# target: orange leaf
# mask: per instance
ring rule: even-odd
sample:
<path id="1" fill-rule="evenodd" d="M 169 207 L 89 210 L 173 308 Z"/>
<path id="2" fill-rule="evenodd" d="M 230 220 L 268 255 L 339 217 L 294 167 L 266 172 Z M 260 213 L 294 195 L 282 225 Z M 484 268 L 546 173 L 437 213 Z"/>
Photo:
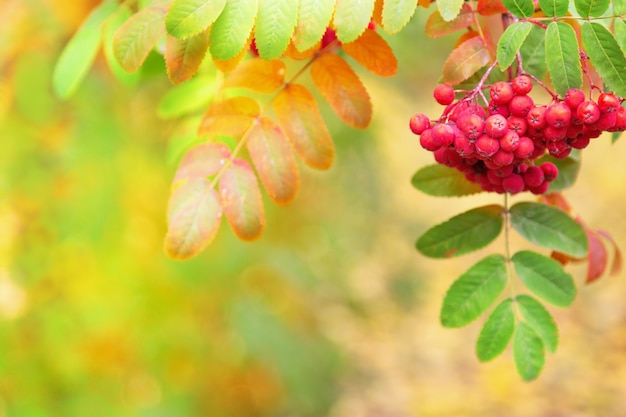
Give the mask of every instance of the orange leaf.
<path id="1" fill-rule="evenodd" d="M 435 10 L 428 18 L 425 25 L 425 32 L 428 37 L 435 38 L 447 35 L 468 27 L 472 25 L 473 21 L 473 12 L 471 7 L 467 4 L 463 4 L 459 15 L 450 21 L 445 21 L 438 10 Z"/>
<path id="2" fill-rule="evenodd" d="M 311 58 L 314 54 L 318 52 L 321 46 L 321 41 L 316 44 L 312 47 L 304 51 L 299 51 L 292 40 L 289 44 L 286 51 L 284 53 L 284 57 L 291 59 L 298 60 L 302 60 Z"/>
<path id="3" fill-rule="evenodd" d="M 614 239 L 611 234 L 603 230 L 597 230 L 598 234 L 610 241 L 614 249 L 614 253 L 613 260 L 610 273 L 611 276 L 615 276 L 620 274 L 623 269 L 623 257 L 620 249 L 617 243 Z"/>
<path id="4" fill-rule="evenodd" d="M 434 0 L 418 0 L 418 6 L 420 6 L 424 8 L 429 8 L 431 3 Z"/>
<path id="5" fill-rule="evenodd" d="M 608 255 L 607 251 L 604 245 L 600 240 L 598 234 L 591 230 L 584 228 L 587 235 L 588 243 L 588 264 L 586 282 L 588 284 L 600 278 L 603 274 L 607 267 Z"/>
<path id="6" fill-rule="evenodd" d="M 176 38 L 170 35 L 167 36 L 164 56 L 165 60 L 168 77 L 173 84 L 179 84 L 193 77 L 196 73 L 203 60 L 208 47 L 209 36 L 205 31 L 195 36 L 182 40 Z"/>
<path id="7" fill-rule="evenodd" d="M 376 0 L 372 16 L 372 21 L 376 22 L 376 24 L 382 26 L 382 18 L 383 12 L 384 0 Z"/>
<path id="8" fill-rule="evenodd" d="M 398 63 L 392 49 L 382 37 L 376 32 L 372 30 L 366 30 L 362 35 L 353 42 L 343 45 L 343 50 L 365 68 L 374 73 L 380 76 L 386 77 L 395 75 L 398 67 Z"/>
<path id="9" fill-rule="evenodd" d="M 165 251 L 170 257 L 180 260 L 188 259 L 196 255 L 206 247 L 214 238 L 218 230 L 222 214 L 222 208 L 218 194 L 211 186 L 210 182 L 203 178 L 196 178 L 185 182 L 173 191 L 170 197 L 167 211 L 168 229 L 164 244 Z"/>
<path id="10" fill-rule="evenodd" d="M 497 14 L 507 13 L 508 11 L 502 2 L 502 0 L 478 0 L 477 11 L 480 15 L 487 16 Z"/>
<path id="11" fill-rule="evenodd" d="M 244 134 L 249 128 L 253 120 L 260 115 L 260 108 L 257 102 L 247 97 L 239 96 L 212 103 L 209 106 L 202 119 L 198 132 L 201 135 L 215 136 L 220 135 L 238 137 Z"/>
<path id="12" fill-rule="evenodd" d="M 252 127 L 247 140 L 247 148 L 262 183 L 270 198 L 278 204 L 286 204 L 293 200 L 298 190 L 300 181 L 299 172 L 291 146 L 278 126 L 270 118 L 264 118 Z"/>
<path id="13" fill-rule="evenodd" d="M 331 53 L 325 53 L 312 63 L 311 76 L 314 83 L 339 117 L 347 124 L 353 127 L 362 129 L 367 127 L 371 121 L 372 107 L 369 95 L 357 75 L 343 58 Z"/>
<path id="14" fill-rule="evenodd" d="M 284 80 L 286 69 L 284 62 L 279 60 L 266 61 L 260 58 L 253 58 L 243 62 L 227 76 L 224 82 L 224 87 L 229 88 L 237 87 L 249 89 L 263 93 L 269 93 L 273 92 L 284 85 Z"/>
<path id="15" fill-rule="evenodd" d="M 484 41 L 481 37 L 473 37 L 463 43 L 453 50 L 446 60 L 443 67 L 443 80 L 446 84 L 455 85 L 465 80 L 470 77 L 480 69 L 490 63 L 492 59 Z"/>
<path id="16" fill-rule="evenodd" d="M 248 42 L 248 46 L 243 48 L 236 56 L 230 59 L 226 60 L 221 60 L 216 58 L 212 55 L 213 62 L 218 70 L 224 73 L 228 73 L 234 70 L 240 63 L 244 57 L 248 54 L 250 42 Z"/>
<path id="17" fill-rule="evenodd" d="M 264 228 L 265 218 L 261 194 L 255 174 L 248 162 L 239 158 L 235 158 L 232 163 L 224 172 L 220 179 L 219 186 L 221 199 L 224 209 L 224 213 L 233 231 L 240 239 L 248 241 L 257 239 L 261 234 Z"/>
<path id="18" fill-rule="evenodd" d="M 335 152 L 333 142 L 313 96 L 307 88 L 298 84 L 289 84 L 273 99 L 273 109 L 280 126 L 298 154 L 307 165 L 319 169 L 328 169 L 332 164 Z"/>
<path id="19" fill-rule="evenodd" d="M 173 182 L 175 184 L 184 179 L 203 178 L 214 175 L 224 166 L 225 162 L 230 156 L 230 151 L 228 147 L 222 143 L 216 142 L 209 142 L 194 146 L 188 150 L 178 166 Z"/>
<path id="20" fill-rule="evenodd" d="M 454 49 L 458 47 L 464 42 L 470 39 L 481 35 L 476 31 L 472 29 L 470 29 L 462 34 L 456 41 L 453 48 Z"/>

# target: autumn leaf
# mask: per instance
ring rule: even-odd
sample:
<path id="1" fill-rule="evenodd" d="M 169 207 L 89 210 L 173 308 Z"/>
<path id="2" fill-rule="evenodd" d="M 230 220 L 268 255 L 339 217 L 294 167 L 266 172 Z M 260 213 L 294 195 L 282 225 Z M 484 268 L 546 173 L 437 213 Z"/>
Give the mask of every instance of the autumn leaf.
<path id="1" fill-rule="evenodd" d="M 248 130 L 254 119 L 260 115 L 260 108 L 257 102 L 247 97 L 239 96 L 211 103 L 208 108 L 203 117 L 198 132 L 201 135 L 206 135 L 210 136 L 223 135 L 237 137 L 241 136 Z"/>
<path id="2" fill-rule="evenodd" d="M 189 149 L 180 162 L 173 180 L 173 185 L 178 184 L 180 180 L 198 178 L 205 178 L 209 176 L 214 175 L 225 165 L 226 161 L 231 155 L 229 148 L 225 144 L 218 142 L 208 142 L 196 145 Z"/>
<path id="3" fill-rule="evenodd" d="M 490 63 L 492 58 L 482 37 L 473 37 L 463 43 L 453 50 L 444 63 L 443 72 L 443 81 L 451 85 L 457 84 L 467 79 L 483 67 Z"/>
<path id="4" fill-rule="evenodd" d="M 343 50 L 365 68 L 377 75 L 387 77 L 395 75 L 398 67 L 398 63 L 392 49 L 382 37 L 376 32 L 372 30 L 366 30 L 358 39 L 350 43 L 343 45 Z"/>
<path id="5" fill-rule="evenodd" d="M 286 67 L 284 62 L 280 60 L 267 61 L 260 58 L 254 58 L 242 62 L 228 75 L 223 84 L 225 88 L 245 88 L 264 93 L 269 93 L 273 92 L 284 85 L 284 79 L 286 71 Z"/>
<path id="6" fill-rule="evenodd" d="M 164 58 L 166 63 L 167 73 L 170 80 L 173 84 L 179 84 L 189 79 L 195 75 L 203 60 L 208 47 L 208 34 L 202 31 L 200 34 L 183 40 L 178 39 L 170 35 L 167 36 Z"/>
<path id="7" fill-rule="evenodd" d="M 372 107 L 369 95 L 358 76 L 344 59 L 335 54 L 325 53 L 312 63 L 311 76 L 314 83 L 335 112 L 346 124 L 353 127 L 363 129 L 369 125 L 372 114 Z"/>

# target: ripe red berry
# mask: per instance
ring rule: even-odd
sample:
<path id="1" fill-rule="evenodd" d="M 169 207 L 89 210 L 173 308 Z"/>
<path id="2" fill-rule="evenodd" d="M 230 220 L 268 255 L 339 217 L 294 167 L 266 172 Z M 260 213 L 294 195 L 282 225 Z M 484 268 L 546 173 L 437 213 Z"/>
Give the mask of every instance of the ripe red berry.
<path id="1" fill-rule="evenodd" d="M 554 163 L 550 162 L 545 162 L 540 165 L 540 167 L 544 174 L 545 180 L 545 181 L 550 182 L 554 180 L 557 177 L 558 173 L 558 169 L 556 165 Z"/>
<path id="2" fill-rule="evenodd" d="M 504 81 L 500 81 L 493 84 L 490 89 L 490 96 L 493 102 L 497 104 L 505 104 L 511 101 L 514 95 L 512 85 Z"/>
<path id="3" fill-rule="evenodd" d="M 533 141 L 529 138 L 525 136 L 519 138 L 518 146 L 514 152 L 515 156 L 520 159 L 524 159 L 528 158 L 532 156 L 535 150 L 535 146 Z"/>
<path id="4" fill-rule="evenodd" d="M 513 163 L 515 157 L 513 152 L 508 152 L 500 149 L 491 157 L 491 161 L 497 166 L 500 167 L 507 166 Z"/>
<path id="5" fill-rule="evenodd" d="M 432 128 L 432 134 L 435 141 L 439 143 L 441 147 L 447 147 L 453 144 L 455 136 L 454 131 L 452 127 L 448 125 L 443 123 L 439 123 Z"/>
<path id="6" fill-rule="evenodd" d="M 504 135 L 508 130 L 508 124 L 507 120 L 504 116 L 497 114 L 491 115 L 485 120 L 485 133 L 494 138 L 498 138 Z"/>
<path id="7" fill-rule="evenodd" d="M 520 136 L 522 136 L 527 132 L 528 124 L 525 118 L 517 116 L 510 116 L 507 120 L 509 129 L 514 131 Z"/>
<path id="8" fill-rule="evenodd" d="M 489 158 L 495 154 L 499 149 L 499 143 L 498 139 L 493 138 L 487 135 L 483 135 L 476 140 L 475 145 L 476 152 L 478 156 L 484 158 L 484 159 Z"/>
<path id="9" fill-rule="evenodd" d="M 551 126 L 546 126 L 543 130 L 543 136 L 547 142 L 552 142 L 559 141 L 565 139 L 568 128 L 567 126 L 563 127 L 559 127 L 559 128 Z"/>
<path id="10" fill-rule="evenodd" d="M 470 140 L 467 136 L 462 134 L 460 135 L 455 135 L 454 143 L 454 147 L 459 155 L 465 158 L 470 158 L 474 156 L 475 152 L 475 147 L 474 142 Z"/>
<path id="11" fill-rule="evenodd" d="M 498 167 L 492 170 L 495 174 L 496 175 L 500 177 L 505 177 L 513 173 L 513 172 L 515 168 L 514 164 L 509 164 L 511 165 L 507 165 L 499 167 Z"/>
<path id="12" fill-rule="evenodd" d="M 509 109 L 511 114 L 515 116 L 521 116 L 526 117 L 528 113 L 534 106 L 534 101 L 530 96 L 526 95 L 518 95 L 513 97 L 509 103 Z"/>
<path id="13" fill-rule="evenodd" d="M 559 128 L 569 125 L 571 118 L 571 110 L 568 105 L 563 102 L 558 102 L 547 107 L 545 114 L 545 119 L 548 126 Z"/>
<path id="14" fill-rule="evenodd" d="M 525 75 L 519 75 L 512 80 L 511 85 L 513 90 L 516 95 L 526 95 L 531 91 L 533 86 L 531 78 Z"/>
<path id="15" fill-rule="evenodd" d="M 609 131 L 622 131 L 626 130 L 626 108 L 621 106 L 617 109 L 616 116 L 616 121 L 615 126 Z"/>
<path id="16" fill-rule="evenodd" d="M 457 125 L 462 132 L 466 134 L 469 138 L 473 139 L 477 138 L 483 134 L 484 130 L 485 123 L 481 117 L 475 114 L 462 114 L 457 119 Z"/>
<path id="17" fill-rule="evenodd" d="M 441 143 L 435 140 L 432 129 L 425 129 L 420 136 L 420 145 L 425 149 L 429 151 L 435 151 L 441 148 Z"/>
<path id="18" fill-rule="evenodd" d="M 526 117 L 529 126 L 536 129 L 541 129 L 546 126 L 545 114 L 547 107 L 545 106 L 537 106 L 530 109 Z"/>
<path id="19" fill-rule="evenodd" d="M 530 166 L 523 175 L 525 183 L 529 187 L 537 187 L 541 185 L 545 180 L 545 176 L 543 171 L 540 167 L 536 166 Z"/>
<path id="20" fill-rule="evenodd" d="M 325 48 L 334 42 L 340 43 L 340 42 L 337 38 L 335 30 L 334 30 L 328 26 L 322 38 L 321 43 L 320 49 L 324 49 Z"/>
<path id="21" fill-rule="evenodd" d="M 575 112 L 580 104 L 585 100 L 585 95 L 583 91 L 579 89 L 571 89 L 566 92 L 564 103 L 565 102 L 573 113 Z"/>
<path id="22" fill-rule="evenodd" d="M 426 129 L 430 128 L 430 119 L 424 114 L 414 114 L 410 119 L 409 125 L 411 130 L 414 134 L 419 135 Z"/>
<path id="23" fill-rule="evenodd" d="M 450 148 L 442 148 L 434 152 L 436 161 L 440 163 L 449 167 L 456 167 L 462 163 L 463 159 L 454 149 Z"/>
<path id="24" fill-rule="evenodd" d="M 617 121 L 617 112 L 613 111 L 611 112 L 601 113 L 600 118 L 594 123 L 588 126 L 589 128 L 601 131 L 607 131 L 613 128 Z"/>
<path id="25" fill-rule="evenodd" d="M 518 148 L 520 136 L 516 132 L 512 130 L 508 130 L 499 140 L 501 149 L 506 152 L 513 152 Z"/>
<path id="26" fill-rule="evenodd" d="M 609 92 L 601 93 L 598 99 L 598 105 L 601 113 L 608 113 L 617 111 L 617 110 L 620 105 L 620 100 L 613 93 Z"/>
<path id="27" fill-rule="evenodd" d="M 578 107 L 576 111 L 577 118 L 581 120 L 585 124 L 590 124 L 594 123 L 599 119 L 600 115 L 600 110 L 598 105 L 592 100 L 584 100 Z"/>
<path id="28" fill-rule="evenodd" d="M 505 191 L 511 194 L 516 194 L 523 191 L 525 186 L 524 180 L 521 175 L 515 174 L 511 174 L 502 180 L 502 185 Z"/>
<path id="29" fill-rule="evenodd" d="M 590 137 L 587 135 L 580 135 L 575 138 L 576 139 L 570 140 L 569 139 L 568 144 L 574 149 L 583 149 L 587 147 L 590 141 Z"/>
<path id="30" fill-rule="evenodd" d="M 447 84 L 438 84 L 434 90 L 433 95 L 435 99 L 439 104 L 443 105 L 447 105 L 451 104 L 454 100 L 455 96 L 453 88 Z"/>
<path id="31" fill-rule="evenodd" d="M 535 195 L 539 195 L 543 194 L 547 192 L 550 184 L 550 183 L 546 181 L 537 187 L 529 187 L 529 191 Z"/>
<path id="32" fill-rule="evenodd" d="M 505 117 L 507 117 L 511 114 L 509 108 L 506 104 L 500 104 L 496 103 L 492 100 L 491 100 L 488 105 L 488 111 L 489 115 L 499 114 Z"/>

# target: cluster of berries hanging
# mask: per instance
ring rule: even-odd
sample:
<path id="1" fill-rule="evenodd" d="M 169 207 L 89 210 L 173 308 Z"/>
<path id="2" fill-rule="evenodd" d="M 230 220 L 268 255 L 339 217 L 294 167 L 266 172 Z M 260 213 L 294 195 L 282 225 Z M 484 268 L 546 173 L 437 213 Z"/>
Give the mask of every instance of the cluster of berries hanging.
<path id="1" fill-rule="evenodd" d="M 477 105 L 475 99 L 481 90 L 475 90 L 456 102 L 454 88 L 445 84 L 438 85 L 434 91 L 435 100 L 446 107 L 439 120 L 432 122 L 425 114 L 415 114 L 410 121 L 410 127 L 413 133 L 420 136 L 420 143 L 423 148 L 433 152 L 436 162 L 461 170 L 469 181 L 476 182 L 486 191 L 515 194 L 524 191 L 529 191 L 535 194 L 543 194 L 558 174 L 557 166 L 551 162 L 536 161 L 547 153 L 558 159 L 567 157 L 573 149 L 583 149 L 603 132 L 626 131 L 626 108 L 621 106 L 623 99 L 610 92 L 600 92 L 597 102 L 585 96 L 584 92 L 578 89 L 570 89 L 563 100 L 555 96 L 550 105 L 536 105 L 529 95 L 533 87 L 532 79 L 526 75 L 519 75 L 510 82 L 502 81 L 492 84 L 489 89 L 490 99 L 487 108 Z"/>

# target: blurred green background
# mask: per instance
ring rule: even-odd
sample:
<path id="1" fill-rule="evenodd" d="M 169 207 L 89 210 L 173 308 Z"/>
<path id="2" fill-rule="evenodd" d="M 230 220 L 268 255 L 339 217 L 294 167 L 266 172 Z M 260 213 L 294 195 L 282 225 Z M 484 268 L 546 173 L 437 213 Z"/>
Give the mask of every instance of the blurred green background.
<path id="1" fill-rule="evenodd" d="M 62 103 L 51 94 L 51 71 L 60 50 L 97 0 L 0 0 L 0 364 L 0 417 L 147 416 L 260 416 L 401 417 L 408 416 L 626 416 L 626 285 L 623 274 L 584 287 L 584 266 L 570 268 L 581 288 L 573 308 L 551 310 L 560 325 L 561 343 L 556 355 L 550 355 L 539 381 L 523 384 L 516 373 L 510 350 L 490 364 L 479 364 L 472 351 L 482 320 L 461 330 L 444 330 L 437 321 L 441 300 L 451 281 L 487 252 L 501 250 L 501 240 L 486 250 L 450 262 L 425 259 L 414 250 L 415 238 L 427 228 L 467 209 L 486 202 L 500 202 L 500 196 L 475 196 L 462 199 L 438 199 L 422 195 L 409 186 L 412 173 L 432 160 L 407 129 L 409 115 L 419 111 L 435 116 L 439 110 L 430 95 L 453 39 L 425 40 L 421 29 L 429 11 L 420 8 L 407 30 L 389 39 L 401 60 L 398 76 L 381 80 L 360 71 L 374 101 L 375 119 L 367 131 L 350 130 L 324 109 L 338 151 L 336 163 L 329 172 L 317 172 L 302 166 L 302 188 L 295 202 L 286 208 L 267 203 L 267 230 L 259 242 L 239 242 L 225 224 L 209 249 L 188 263 L 168 260 L 162 249 L 169 184 L 175 168 L 171 139 L 176 124 L 157 118 L 157 104 L 170 87 L 159 59 L 152 60 L 134 86 L 115 81 L 101 56 L 74 98 Z M 626 243 L 624 143 L 611 144 L 607 136 L 584 152 L 584 164 L 578 184 L 565 195 L 591 227 L 609 230 L 623 247 Z"/>

